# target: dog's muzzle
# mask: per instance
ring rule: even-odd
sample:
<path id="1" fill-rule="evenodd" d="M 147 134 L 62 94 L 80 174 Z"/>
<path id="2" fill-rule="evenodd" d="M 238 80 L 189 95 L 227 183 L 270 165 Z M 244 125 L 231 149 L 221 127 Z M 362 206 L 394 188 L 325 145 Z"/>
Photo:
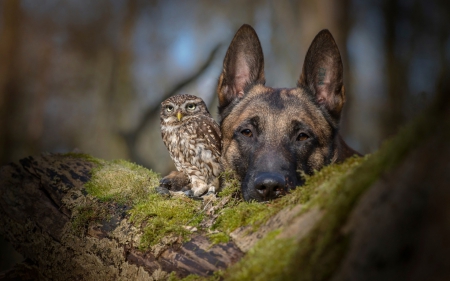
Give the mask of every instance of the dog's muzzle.
<path id="1" fill-rule="evenodd" d="M 276 198 L 285 195 L 287 191 L 287 186 L 286 181 L 284 176 L 280 174 L 271 172 L 263 172 L 259 173 L 255 176 L 254 183 L 254 187 L 256 191 L 259 196 L 264 201 Z"/>

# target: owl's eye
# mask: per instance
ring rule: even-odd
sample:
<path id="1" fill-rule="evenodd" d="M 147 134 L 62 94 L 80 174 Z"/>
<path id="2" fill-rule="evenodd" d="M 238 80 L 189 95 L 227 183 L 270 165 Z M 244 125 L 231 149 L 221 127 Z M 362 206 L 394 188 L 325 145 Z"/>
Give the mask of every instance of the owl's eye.
<path id="1" fill-rule="evenodd" d="M 308 135 L 304 133 L 300 133 L 297 138 L 296 140 L 299 141 L 304 141 L 308 139 L 309 137 Z"/>
<path id="2" fill-rule="evenodd" d="M 173 106 L 169 105 L 166 107 L 166 111 L 169 112 L 173 111 L 174 107 L 173 109 Z"/>
<path id="3" fill-rule="evenodd" d="M 186 107 L 187 109 L 192 111 L 193 110 L 197 107 L 196 106 L 195 104 L 188 104 Z"/>
<path id="4" fill-rule="evenodd" d="M 253 135 L 252 131 L 248 129 L 245 129 L 241 131 L 241 134 L 247 137 L 251 138 Z"/>

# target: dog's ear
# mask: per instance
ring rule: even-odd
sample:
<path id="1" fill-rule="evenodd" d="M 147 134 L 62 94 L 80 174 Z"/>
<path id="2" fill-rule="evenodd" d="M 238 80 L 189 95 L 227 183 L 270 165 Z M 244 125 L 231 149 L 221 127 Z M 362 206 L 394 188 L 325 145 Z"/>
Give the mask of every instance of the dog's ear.
<path id="1" fill-rule="evenodd" d="M 263 54 L 260 42 L 255 31 L 250 25 L 244 24 L 236 33 L 229 47 L 223 62 L 223 69 L 219 79 L 218 89 L 219 105 L 219 112 L 221 112 L 231 103 L 235 100 L 242 98 L 246 87 L 253 84 L 265 84 L 264 71 L 264 63 Z"/>
<path id="2" fill-rule="evenodd" d="M 331 34 L 328 30 L 322 30 L 314 39 L 310 46 L 304 61 L 302 73 L 298 81 L 298 87 L 302 86 L 308 88 L 314 95 L 319 104 L 323 106 L 335 120 L 339 121 L 341 111 L 345 101 L 345 92 L 343 82 L 343 67 L 339 50 Z"/>

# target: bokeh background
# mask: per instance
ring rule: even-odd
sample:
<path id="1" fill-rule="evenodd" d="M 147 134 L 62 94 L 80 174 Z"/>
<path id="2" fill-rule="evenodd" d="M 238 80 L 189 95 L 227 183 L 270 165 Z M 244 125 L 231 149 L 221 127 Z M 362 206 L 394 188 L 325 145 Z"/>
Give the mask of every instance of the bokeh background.
<path id="1" fill-rule="evenodd" d="M 295 87 L 308 46 L 319 31 L 326 28 L 332 32 L 343 56 L 347 102 L 341 124 L 344 139 L 354 148 L 363 153 L 372 152 L 422 110 L 431 101 L 450 62 L 450 0 L 279 0 L 219 1 L 197 0 L 94 0 L 0 0 L 0 165 L 43 152 L 61 152 L 80 151 L 105 159 L 129 159 L 163 174 L 174 168 L 160 138 L 159 123 L 159 103 L 169 95 L 186 93 L 201 96 L 217 118 L 215 90 L 226 50 L 235 32 L 244 23 L 252 24 L 259 36 L 265 56 L 266 85 L 276 87 Z M 14 261 L 1 241 L 0 270 Z"/>

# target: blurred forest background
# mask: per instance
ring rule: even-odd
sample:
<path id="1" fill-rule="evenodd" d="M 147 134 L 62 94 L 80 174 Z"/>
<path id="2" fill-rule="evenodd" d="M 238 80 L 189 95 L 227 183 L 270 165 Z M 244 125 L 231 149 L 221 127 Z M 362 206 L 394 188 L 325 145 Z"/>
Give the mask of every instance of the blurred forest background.
<path id="1" fill-rule="evenodd" d="M 363 153 L 374 152 L 385 139 L 397 132 L 399 128 L 419 113 L 433 97 L 450 61 L 450 1 L 446 0 L 298 0 L 209 1 L 205 0 L 176 1 L 172 0 L 99 0 L 91 1 L 69 0 L 0 0 L 0 165 L 42 152 L 69 152 L 75 149 L 105 159 L 125 158 L 164 174 L 174 168 L 161 140 L 159 128 L 159 103 L 169 95 L 187 93 L 203 97 L 216 118 L 215 90 L 226 50 L 234 34 L 243 23 L 251 24 L 259 35 L 265 56 L 266 85 L 276 87 L 294 87 L 299 76 L 306 51 L 314 36 L 323 28 L 329 29 L 337 41 L 343 58 L 347 100 L 341 125 L 344 138 L 352 147 Z M 0 267 L 6 266 L 4 258 Z"/>

